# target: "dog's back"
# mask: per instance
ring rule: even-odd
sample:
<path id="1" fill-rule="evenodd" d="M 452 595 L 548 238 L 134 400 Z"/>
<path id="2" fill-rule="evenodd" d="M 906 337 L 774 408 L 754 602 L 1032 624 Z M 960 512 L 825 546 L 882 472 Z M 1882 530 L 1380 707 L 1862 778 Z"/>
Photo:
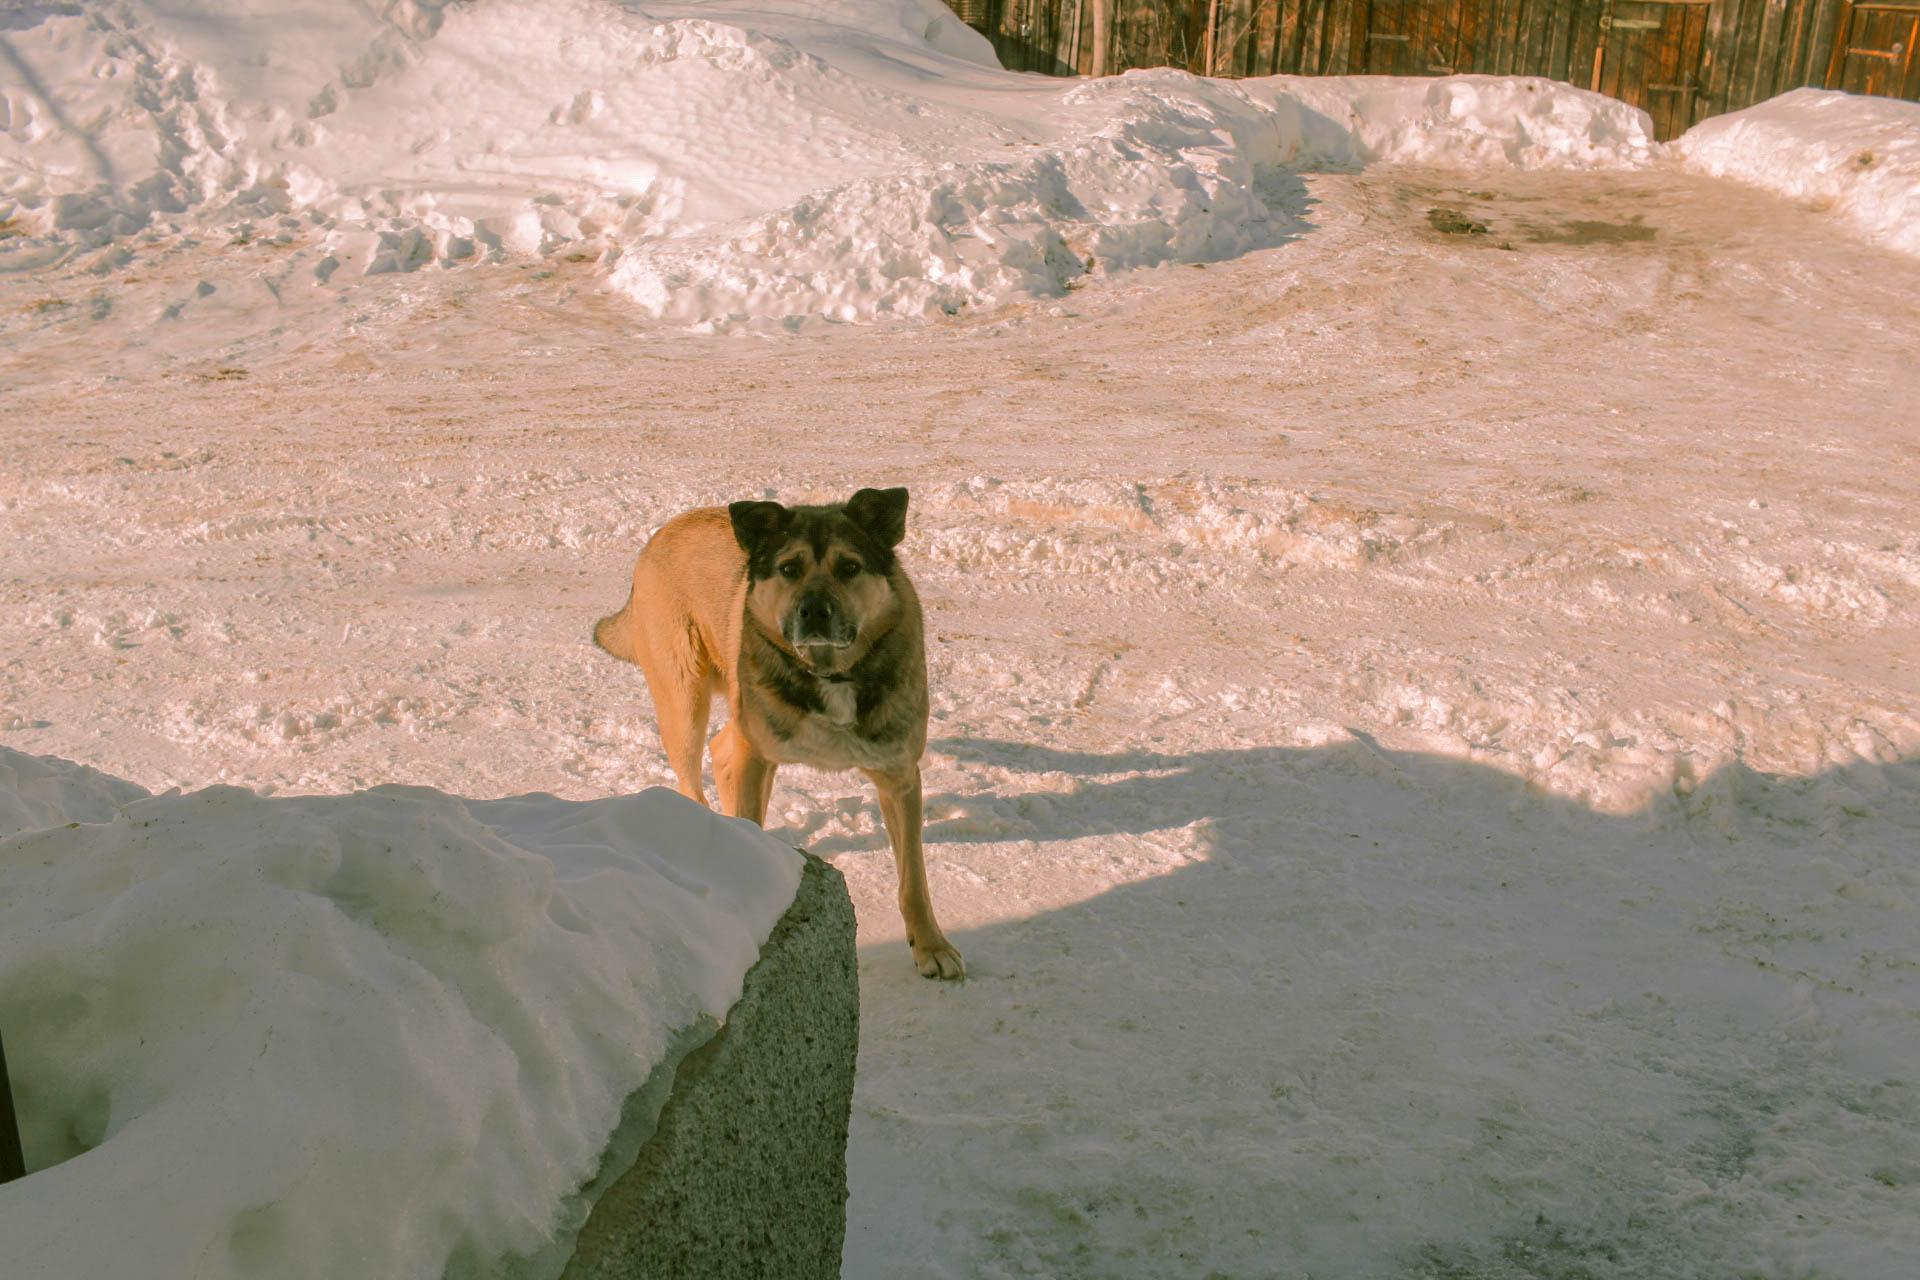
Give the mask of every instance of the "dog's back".
<path id="1" fill-rule="evenodd" d="M 635 565 L 629 597 L 620 610 L 599 620 L 592 631 L 595 644 L 612 656 L 645 666 L 645 648 L 682 640 L 692 622 L 709 648 L 708 660 L 728 668 L 727 643 L 737 638 L 738 625 L 728 625 L 729 613 L 739 614 L 738 592 L 744 584 L 745 554 L 737 543 L 726 508 L 701 508 L 681 514 L 660 528 L 640 552 Z"/>

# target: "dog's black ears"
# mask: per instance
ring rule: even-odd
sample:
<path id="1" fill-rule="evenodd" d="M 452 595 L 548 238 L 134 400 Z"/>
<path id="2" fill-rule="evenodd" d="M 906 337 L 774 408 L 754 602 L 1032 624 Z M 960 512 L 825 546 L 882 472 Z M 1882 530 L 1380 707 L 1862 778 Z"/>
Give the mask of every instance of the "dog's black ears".
<path id="1" fill-rule="evenodd" d="M 792 513 L 779 503 L 768 501 L 739 501 L 730 504 L 728 510 L 734 534 L 739 544 L 751 557 L 769 540 L 782 532 L 790 521 Z"/>
<path id="2" fill-rule="evenodd" d="M 904 486 L 881 490 L 862 488 L 844 506 L 850 520 L 890 548 L 897 546 L 905 537 L 905 520 L 908 503 L 908 491 Z"/>

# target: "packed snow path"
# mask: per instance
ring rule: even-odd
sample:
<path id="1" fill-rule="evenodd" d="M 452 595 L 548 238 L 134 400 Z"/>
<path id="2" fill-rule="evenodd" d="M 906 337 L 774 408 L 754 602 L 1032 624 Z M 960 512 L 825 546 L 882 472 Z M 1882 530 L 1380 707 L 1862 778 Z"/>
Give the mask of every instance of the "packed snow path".
<path id="1" fill-rule="evenodd" d="M 1920 644 L 1920 262 L 1859 244 L 1817 212 L 1663 168 L 1623 175 L 1318 174 L 1274 194 L 1299 220 L 1289 243 L 1228 262 L 1144 272 L 962 321 L 713 340 L 674 336 L 595 288 L 589 262 L 488 266 L 267 297 L 255 246 L 161 254 L 133 273 L 0 279 L 0 381 L 8 444 L 0 460 L 0 741 L 80 759 L 153 788 L 218 781 L 323 792 L 380 782 L 590 798 L 668 781 L 640 679 L 587 644 L 648 530 L 683 507 L 756 493 L 828 497 L 879 482 L 913 487 L 908 557 L 929 609 L 936 740 L 928 764 L 931 871 L 943 918 L 970 960 L 964 987 L 922 983 L 906 960 L 878 812 L 857 780 L 783 770 L 771 812 L 846 872 L 862 915 L 863 1024 L 847 1275 L 1904 1276 L 1920 1250 L 1920 1008 L 1911 942 L 1920 926 Z M 177 298 L 195 310 L 190 336 L 145 319 Z"/>

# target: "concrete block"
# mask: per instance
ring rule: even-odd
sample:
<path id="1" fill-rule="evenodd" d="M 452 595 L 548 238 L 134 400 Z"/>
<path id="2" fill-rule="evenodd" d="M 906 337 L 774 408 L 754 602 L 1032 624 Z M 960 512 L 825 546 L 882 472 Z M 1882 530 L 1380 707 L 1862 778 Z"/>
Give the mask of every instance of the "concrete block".
<path id="1" fill-rule="evenodd" d="M 658 1070 L 671 1073 L 671 1087 L 630 1168 L 612 1180 L 587 1213 L 563 1280 L 838 1280 L 845 1227 L 846 1147 L 858 1034 L 858 990 L 854 915 L 843 879 L 829 864 L 810 856 L 793 904 L 774 929 L 723 1028 L 677 1063 Z M 633 1125 L 646 1126 L 652 1106 L 628 1108 Z"/>

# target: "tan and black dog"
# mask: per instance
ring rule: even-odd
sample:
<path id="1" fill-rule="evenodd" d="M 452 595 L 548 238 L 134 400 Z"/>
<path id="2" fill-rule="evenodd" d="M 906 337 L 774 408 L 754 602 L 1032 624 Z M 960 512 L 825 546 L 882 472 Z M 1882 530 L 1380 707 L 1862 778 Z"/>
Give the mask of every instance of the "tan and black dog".
<path id="1" fill-rule="evenodd" d="M 907 489 L 862 489 L 844 504 L 788 507 L 766 500 L 686 512 L 661 527 L 639 554 L 626 606 L 595 625 L 594 640 L 603 650 L 641 666 L 654 701 L 661 739 L 683 794 L 705 805 L 702 753 L 713 695 L 724 692 L 732 719 L 711 741 L 721 812 L 763 823 L 777 765 L 796 762 L 823 769 L 860 769 L 874 782 L 896 861 L 900 905 L 916 967 L 925 977 L 962 978 L 963 961 L 935 920 L 925 874 L 920 761 L 926 744 L 928 709 L 922 611 L 894 550 L 905 536 Z"/>

